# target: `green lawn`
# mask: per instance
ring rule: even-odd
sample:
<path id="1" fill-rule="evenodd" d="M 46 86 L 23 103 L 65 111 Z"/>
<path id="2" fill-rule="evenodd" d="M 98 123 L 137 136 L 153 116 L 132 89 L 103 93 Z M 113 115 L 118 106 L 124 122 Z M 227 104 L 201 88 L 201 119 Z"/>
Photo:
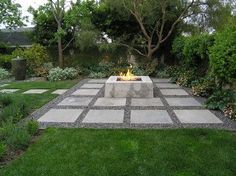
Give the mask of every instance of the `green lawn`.
<path id="1" fill-rule="evenodd" d="M 68 89 L 72 87 L 74 85 L 80 81 L 78 80 L 70 80 L 66 81 L 51 82 L 47 81 L 40 81 L 20 82 L 13 82 L 9 85 L 3 88 L 6 89 L 10 88 L 15 89 L 21 89 L 15 93 L 11 94 L 11 96 L 13 96 L 16 101 L 25 101 L 28 105 L 31 110 L 32 111 L 33 111 L 39 108 L 51 100 L 58 96 L 58 95 L 51 94 L 54 90 L 59 89 Z M 49 89 L 49 91 L 42 94 L 22 94 L 22 92 L 23 92 L 30 89 L 38 89 Z"/>
<path id="2" fill-rule="evenodd" d="M 22 82 L 13 82 L 9 85 L 3 88 L 9 89 L 8 88 L 18 89 L 22 89 L 25 90 L 38 88 L 39 89 L 53 89 L 53 90 L 62 88 L 66 89 L 71 87 L 79 81 L 77 80 L 68 80 L 66 81 L 51 82 L 49 81 L 38 81 Z"/>
<path id="3" fill-rule="evenodd" d="M 236 170 L 236 136 L 232 133 L 223 131 L 200 129 L 157 130 L 106 130 L 84 129 L 47 129 L 39 138 L 37 142 L 31 145 L 27 151 L 23 155 L 0 170 L 0 175 L 9 176 L 39 176 L 43 175 L 58 176 L 74 176 L 78 175 L 85 176 L 136 176 L 140 175 L 149 176 L 156 176 L 154 175 L 166 176 L 235 176 Z"/>

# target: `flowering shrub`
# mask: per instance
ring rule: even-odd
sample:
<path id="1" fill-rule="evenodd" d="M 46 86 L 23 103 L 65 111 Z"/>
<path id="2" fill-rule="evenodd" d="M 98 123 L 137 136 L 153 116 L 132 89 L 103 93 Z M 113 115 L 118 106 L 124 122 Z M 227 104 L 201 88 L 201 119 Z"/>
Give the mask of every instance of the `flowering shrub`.
<path id="1" fill-rule="evenodd" d="M 6 79 L 10 77 L 10 74 L 6 69 L 0 68 L 0 80 Z"/>
<path id="2" fill-rule="evenodd" d="M 211 95 L 212 94 L 214 89 L 215 89 L 215 83 L 214 79 L 210 77 L 205 77 L 207 78 L 202 78 L 199 80 L 193 82 L 192 87 L 192 91 L 194 95 L 199 96 L 207 97 Z"/>
<path id="3" fill-rule="evenodd" d="M 64 75 L 66 78 L 67 79 L 75 79 L 77 77 L 78 73 L 76 69 L 72 67 L 68 68 L 70 67 L 66 67 L 63 71 Z"/>
<path id="4" fill-rule="evenodd" d="M 49 81 L 59 81 L 68 79 L 72 79 L 76 78 L 76 77 L 78 74 L 77 70 L 73 68 L 65 68 L 64 70 L 58 67 L 54 68 L 52 68 L 49 72 L 49 73 L 48 77 Z"/>
<path id="5" fill-rule="evenodd" d="M 189 87 L 191 86 L 193 80 L 194 81 L 196 79 L 195 72 L 191 70 L 192 71 L 188 70 L 190 71 L 186 71 L 182 73 L 181 73 L 177 79 L 176 83 L 179 85 Z"/>

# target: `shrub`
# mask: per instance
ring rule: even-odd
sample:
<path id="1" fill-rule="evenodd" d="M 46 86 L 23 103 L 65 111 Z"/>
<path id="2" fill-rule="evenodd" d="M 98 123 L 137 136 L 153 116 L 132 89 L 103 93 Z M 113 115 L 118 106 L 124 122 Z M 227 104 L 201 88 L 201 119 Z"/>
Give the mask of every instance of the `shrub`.
<path id="1" fill-rule="evenodd" d="M 144 76 L 148 74 L 146 70 L 142 68 L 135 66 L 132 70 L 133 74 L 139 76 L 145 75 Z M 126 70 L 127 72 L 127 69 Z"/>
<path id="2" fill-rule="evenodd" d="M 228 104 L 232 102 L 232 98 L 230 93 L 229 91 L 225 91 L 219 90 L 217 91 L 216 91 L 207 99 L 206 104 L 205 102 L 207 108 L 215 110 L 221 110 L 223 111 Z"/>
<path id="3" fill-rule="evenodd" d="M 166 71 L 169 76 L 171 77 L 171 81 L 174 82 L 176 82 L 179 76 L 182 72 L 182 69 L 180 67 L 176 66 L 170 66 L 166 68 L 167 71 Z"/>
<path id="4" fill-rule="evenodd" d="M 192 87 L 192 91 L 195 96 L 199 96 L 206 97 L 210 96 L 213 92 L 213 91 L 215 88 L 215 82 L 213 78 L 211 77 L 205 77 L 207 78 L 202 78 L 198 80 L 193 82 Z"/>
<path id="5" fill-rule="evenodd" d="M 11 69 L 11 61 L 14 57 L 13 56 L 8 54 L 9 55 L 6 54 L 2 55 L 1 53 L 0 56 L 0 67 L 2 67 L 6 69 Z"/>
<path id="6" fill-rule="evenodd" d="M 42 77 L 46 78 L 48 76 L 49 72 L 53 67 L 53 65 L 50 61 L 49 63 L 46 63 L 42 65 L 44 66 L 40 67 L 34 69 L 36 75 Z"/>
<path id="7" fill-rule="evenodd" d="M 223 85 L 228 83 L 232 83 L 233 81 L 236 77 L 236 26 L 234 26 L 229 28 L 224 31 L 217 34 L 215 38 L 215 45 L 210 48 L 210 62 L 211 74 L 216 77 L 218 81 L 220 86 L 224 86 Z"/>
<path id="8" fill-rule="evenodd" d="M 76 69 L 71 67 L 72 68 L 68 68 L 68 67 L 63 70 L 63 71 L 66 78 L 67 79 L 75 79 L 77 77 L 78 73 Z"/>
<path id="9" fill-rule="evenodd" d="M 156 72 L 156 77 L 159 78 L 169 78 L 170 76 L 167 71 L 168 70 L 163 69 L 165 70 L 160 70 Z"/>
<path id="10" fill-rule="evenodd" d="M 39 44 L 35 44 L 31 46 L 31 47 L 24 50 L 20 49 L 15 49 L 17 50 L 13 51 L 12 55 L 16 57 L 16 56 L 20 56 L 25 58 L 26 60 L 27 58 L 27 63 L 28 67 L 34 71 L 38 68 L 43 66 L 43 64 L 49 60 L 49 57 L 47 51 L 45 47 Z"/>
<path id="11" fill-rule="evenodd" d="M 224 108 L 224 112 L 225 116 L 226 116 L 234 120 L 236 120 L 236 104 L 234 103 L 235 104 L 232 103 L 230 104 L 229 104 Z"/>
<path id="12" fill-rule="evenodd" d="M 212 35 L 199 35 L 195 36 L 187 37 L 185 43 L 183 51 L 185 65 L 186 64 L 190 66 L 197 66 L 201 61 L 202 60 L 206 59 L 207 61 L 209 58 L 209 49 L 214 43 L 214 36 Z"/>
<path id="13" fill-rule="evenodd" d="M 195 76 L 196 74 L 194 70 L 190 70 L 188 71 L 184 71 L 181 73 L 179 75 L 176 82 L 177 84 L 182 86 L 189 87 L 191 86 L 193 81 L 196 80 L 196 76 Z"/>
<path id="14" fill-rule="evenodd" d="M 29 134 L 26 128 L 24 128 L 24 126 L 14 124 L 10 123 L 6 123 L 8 124 L 5 124 L 3 128 L 4 128 L 3 132 L 4 138 L 4 140 L 7 145 L 8 146 L 13 149 L 23 149 L 28 146 L 31 136 Z"/>
<path id="15" fill-rule="evenodd" d="M 205 76 L 209 66 L 209 49 L 214 43 L 214 35 L 207 35 L 202 35 L 185 37 L 181 36 L 176 38 L 173 43 L 172 46 L 172 52 L 175 56 L 180 62 L 181 65 L 186 69 L 190 69 L 194 68 L 195 69 L 197 74 L 203 76 Z"/>
<path id="16" fill-rule="evenodd" d="M 90 78 L 106 78 L 107 76 L 107 74 L 100 72 L 92 72 L 87 76 Z"/>
<path id="17" fill-rule="evenodd" d="M 39 128 L 39 125 L 37 121 L 36 121 L 30 120 L 32 121 L 27 122 L 27 125 L 26 123 L 27 130 L 30 135 L 32 135 L 36 134 Z"/>
<path id="18" fill-rule="evenodd" d="M 176 37 L 173 42 L 172 47 L 171 53 L 175 55 L 178 60 L 182 60 L 184 57 L 183 51 L 184 49 L 186 37 L 182 36 L 178 36 L 180 37 Z"/>
<path id="19" fill-rule="evenodd" d="M 6 69 L 0 68 L 0 80 L 6 79 L 10 77 L 10 74 Z"/>
<path id="20" fill-rule="evenodd" d="M 76 69 L 72 68 L 65 68 L 64 70 L 58 67 L 54 68 L 49 71 L 49 73 L 48 77 L 49 81 L 59 81 L 68 79 L 72 79 L 76 78 L 76 77 L 78 74 Z"/>
<path id="21" fill-rule="evenodd" d="M 49 73 L 48 77 L 49 81 L 59 81 L 67 79 L 63 76 L 65 76 L 63 71 L 64 70 L 58 67 L 55 68 L 52 68 L 49 72 Z"/>
<path id="22" fill-rule="evenodd" d="M 0 158 L 2 158 L 2 157 L 6 152 L 6 145 L 4 144 L 0 141 Z"/>

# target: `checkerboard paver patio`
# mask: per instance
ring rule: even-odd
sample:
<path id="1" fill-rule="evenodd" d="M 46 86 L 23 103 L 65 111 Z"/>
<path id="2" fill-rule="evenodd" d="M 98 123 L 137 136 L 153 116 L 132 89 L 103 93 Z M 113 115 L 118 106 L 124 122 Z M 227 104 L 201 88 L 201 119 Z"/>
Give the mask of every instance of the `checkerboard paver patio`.
<path id="1" fill-rule="evenodd" d="M 80 89 L 76 90 L 73 94 L 72 92 L 72 95 L 76 95 L 87 96 L 85 95 L 89 96 L 93 96 L 96 95 L 99 91 L 99 89 Z"/>
<path id="2" fill-rule="evenodd" d="M 124 110 L 90 110 L 82 122 L 85 123 L 123 123 L 123 120 Z"/>
<path id="3" fill-rule="evenodd" d="M 69 90 L 67 89 L 58 89 L 54 91 L 53 90 L 52 94 L 62 95 L 63 94 L 67 91 Z"/>
<path id="4" fill-rule="evenodd" d="M 79 116 L 82 112 L 84 110 L 80 109 L 52 109 L 49 111 L 40 118 L 37 120 L 40 122 L 52 122 L 63 123 L 61 122 L 68 123 L 72 123 L 76 121 Z"/>
<path id="5" fill-rule="evenodd" d="M 87 106 L 92 100 L 92 98 L 90 97 L 68 97 L 66 98 L 61 102 L 57 105 L 61 106 Z"/>
<path id="6" fill-rule="evenodd" d="M 101 88 L 105 85 L 103 84 L 84 84 L 84 85 L 80 87 L 82 88 Z"/>
<path id="7" fill-rule="evenodd" d="M 204 108 L 202 101 L 196 97 L 193 97 L 191 93 L 183 88 L 175 84 L 170 82 L 170 79 L 154 79 L 154 98 L 104 98 L 104 84 L 107 79 L 93 79 L 80 82 L 78 85 L 67 91 L 56 99 L 41 109 L 35 112 L 32 117 L 38 120 L 42 128 L 53 126 L 57 127 L 90 128 L 187 128 L 185 127 L 194 128 L 219 128 L 236 129 L 236 123 L 223 116 L 221 112 L 213 112 Z"/>
<path id="8" fill-rule="evenodd" d="M 163 110 L 131 110 L 131 123 L 142 124 L 160 124 L 173 123 L 167 111 Z"/>

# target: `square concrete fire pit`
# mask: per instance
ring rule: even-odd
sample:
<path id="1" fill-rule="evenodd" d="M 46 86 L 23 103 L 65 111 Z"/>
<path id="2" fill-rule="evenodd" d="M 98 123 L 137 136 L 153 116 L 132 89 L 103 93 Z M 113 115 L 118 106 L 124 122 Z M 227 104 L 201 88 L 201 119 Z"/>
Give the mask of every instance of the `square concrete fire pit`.
<path id="1" fill-rule="evenodd" d="M 127 97 L 149 98 L 152 98 L 153 96 L 153 83 L 149 76 L 138 76 L 136 77 L 137 79 L 130 81 L 125 81 L 120 79 L 120 76 L 112 76 L 106 81 L 105 86 L 105 97 L 112 97 L 116 98 Z"/>

